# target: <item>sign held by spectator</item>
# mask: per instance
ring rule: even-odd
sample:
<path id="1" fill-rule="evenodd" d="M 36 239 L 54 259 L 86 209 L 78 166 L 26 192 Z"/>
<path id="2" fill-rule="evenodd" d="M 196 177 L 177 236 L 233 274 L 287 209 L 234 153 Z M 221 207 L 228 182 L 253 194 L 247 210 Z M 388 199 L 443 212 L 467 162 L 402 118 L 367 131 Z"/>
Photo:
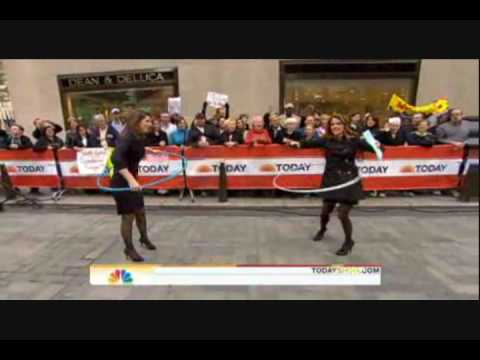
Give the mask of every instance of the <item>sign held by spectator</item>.
<path id="1" fill-rule="evenodd" d="M 208 91 L 206 100 L 208 104 L 209 105 L 216 108 L 220 108 L 224 106 L 227 102 L 228 104 L 228 95 L 218 93 L 214 92 L 209 92 Z"/>
<path id="2" fill-rule="evenodd" d="M 181 97 L 170 97 L 172 98 L 168 98 L 168 113 L 171 114 L 181 114 Z"/>
<path id="3" fill-rule="evenodd" d="M 105 168 L 108 157 L 107 154 L 109 150 L 104 148 L 83 148 L 77 151 L 77 161 L 78 171 L 80 175 L 97 175 L 102 174 Z"/>

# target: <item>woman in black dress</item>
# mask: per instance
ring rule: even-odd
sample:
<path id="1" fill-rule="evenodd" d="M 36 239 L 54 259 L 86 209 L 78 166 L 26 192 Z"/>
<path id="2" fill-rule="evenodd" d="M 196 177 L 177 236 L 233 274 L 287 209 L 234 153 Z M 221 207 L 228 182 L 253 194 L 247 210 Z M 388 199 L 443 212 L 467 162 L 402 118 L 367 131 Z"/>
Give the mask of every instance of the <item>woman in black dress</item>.
<path id="1" fill-rule="evenodd" d="M 121 217 L 121 233 L 125 246 L 124 254 L 127 258 L 135 262 L 140 262 L 144 260 L 142 256 L 138 254 L 133 244 L 132 237 L 132 230 L 134 219 L 141 236 L 140 241 L 141 245 L 150 250 L 155 250 L 156 248 L 150 241 L 147 234 L 146 213 L 145 215 L 144 201 L 141 187 L 137 181 L 139 163 L 145 155 L 145 147 L 148 135 L 152 129 L 152 120 L 148 115 L 140 111 L 134 111 L 130 115 L 127 121 L 127 125 L 122 133 L 112 156 L 112 161 L 114 168 L 114 174 L 111 181 L 111 188 L 120 188 L 129 187 L 132 191 L 112 192 L 117 206 L 117 212 Z"/>
<path id="2" fill-rule="evenodd" d="M 363 192 L 358 170 L 355 164 L 356 153 L 361 150 L 373 150 L 366 142 L 353 135 L 344 119 L 340 116 L 334 115 L 329 120 L 325 136 L 307 141 L 295 142 L 290 142 L 289 145 L 303 148 L 320 147 L 325 148 L 326 152 L 326 163 L 321 188 L 327 188 L 353 181 L 357 178 L 360 180 L 344 188 L 331 191 L 325 192 L 321 217 L 321 228 L 315 236 L 313 240 L 318 241 L 322 240 L 327 228 L 330 216 L 338 202 L 339 205 L 338 210 L 338 216 L 345 234 L 345 241 L 342 246 L 335 254 L 342 256 L 346 255 L 351 252 L 354 245 L 352 238 L 352 225 L 349 214 L 353 206 L 357 204 L 359 200 L 363 198 Z"/>

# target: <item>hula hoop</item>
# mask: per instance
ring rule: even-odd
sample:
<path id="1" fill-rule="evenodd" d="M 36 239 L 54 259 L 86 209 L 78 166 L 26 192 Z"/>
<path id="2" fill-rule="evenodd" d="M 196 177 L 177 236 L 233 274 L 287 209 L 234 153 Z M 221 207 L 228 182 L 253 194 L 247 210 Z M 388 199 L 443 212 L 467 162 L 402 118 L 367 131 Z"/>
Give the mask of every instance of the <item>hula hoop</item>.
<path id="1" fill-rule="evenodd" d="M 171 174 L 164 178 L 156 180 L 141 186 L 142 189 L 147 189 L 152 187 L 169 181 L 179 176 L 183 171 L 185 165 L 186 168 L 187 161 L 185 157 L 180 154 L 162 151 L 155 154 L 171 155 L 176 156 L 180 158 L 182 162 L 182 166 Z M 108 176 L 108 171 L 106 168 L 103 173 L 97 176 L 97 186 L 101 191 L 108 192 L 125 192 L 134 191 L 130 187 L 116 188 L 102 186 L 100 182 L 102 176 Z"/>
<path id="2" fill-rule="evenodd" d="M 356 183 L 361 181 L 361 177 L 359 176 L 349 181 L 342 184 L 337 185 L 330 187 L 318 189 L 310 190 L 291 189 L 283 187 L 277 184 L 277 179 L 282 175 L 280 174 L 273 179 L 273 185 L 276 189 L 287 192 L 294 193 L 307 194 L 316 193 L 320 193 L 332 191 L 348 187 Z"/>

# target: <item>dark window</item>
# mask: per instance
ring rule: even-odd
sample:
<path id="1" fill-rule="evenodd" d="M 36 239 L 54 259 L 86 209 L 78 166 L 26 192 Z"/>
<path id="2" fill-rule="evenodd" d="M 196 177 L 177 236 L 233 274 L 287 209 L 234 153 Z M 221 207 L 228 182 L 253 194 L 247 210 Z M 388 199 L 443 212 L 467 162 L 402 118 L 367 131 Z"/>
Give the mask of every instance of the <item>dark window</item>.
<path id="1" fill-rule="evenodd" d="M 347 115 L 356 112 L 372 112 L 381 117 L 388 116 L 387 106 L 392 94 L 396 94 L 404 98 L 411 103 L 415 102 L 417 87 L 420 61 L 414 60 L 322 60 L 315 61 L 307 60 L 305 61 L 281 61 L 280 66 L 280 102 L 280 108 L 283 109 L 284 104 L 291 102 L 295 105 L 296 113 L 301 114 L 303 109 L 309 105 L 313 105 L 317 111 L 330 113 L 334 112 Z"/>

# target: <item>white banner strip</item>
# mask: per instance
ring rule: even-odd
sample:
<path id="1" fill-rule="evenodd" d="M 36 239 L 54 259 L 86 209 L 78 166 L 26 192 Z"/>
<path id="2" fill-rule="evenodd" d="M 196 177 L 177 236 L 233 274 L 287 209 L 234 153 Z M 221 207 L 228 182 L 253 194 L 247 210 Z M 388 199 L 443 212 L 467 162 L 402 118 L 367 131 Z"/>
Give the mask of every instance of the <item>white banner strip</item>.
<path id="1" fill-rule="evenodd" d="M 268 267 L 264 266 L 254 267 L 220 267 L 216 266 L 210 267 L 168 267 L 148 265 L 144 267 L 137 265 L 92 265 L 90 269 L 90 285 L 131 286 L 162 285 L 261 285 L 381 285 L 382 267 L 374 265 L 348 266 L 333 265 L 329 266 L 302 266 Z"/>

